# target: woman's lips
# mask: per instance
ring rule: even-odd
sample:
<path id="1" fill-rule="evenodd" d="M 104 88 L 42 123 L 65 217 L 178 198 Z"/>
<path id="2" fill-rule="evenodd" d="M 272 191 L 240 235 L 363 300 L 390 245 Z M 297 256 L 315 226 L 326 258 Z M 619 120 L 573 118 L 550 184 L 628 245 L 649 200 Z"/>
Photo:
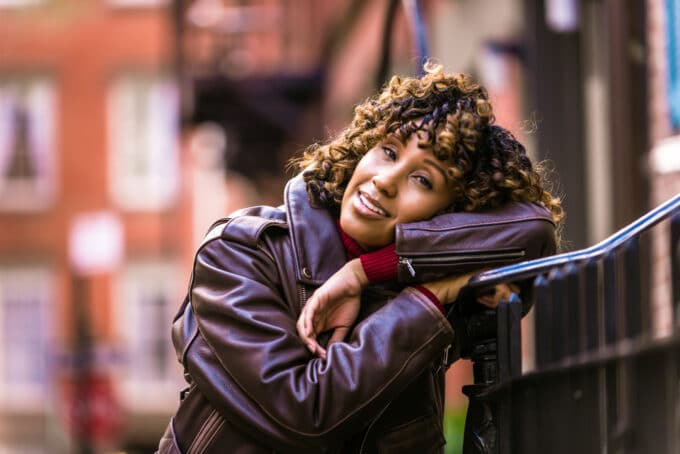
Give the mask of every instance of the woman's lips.
<path id="1" fill-rule="evenodd" d="M 363 192 L 359 191 L 357 194 L 357 202 L 356 204 L 361 212 L 371 216 L 385 217 L 389 217 L 389 213 L 388 213 L 382 208 L 378 202 Z"/>

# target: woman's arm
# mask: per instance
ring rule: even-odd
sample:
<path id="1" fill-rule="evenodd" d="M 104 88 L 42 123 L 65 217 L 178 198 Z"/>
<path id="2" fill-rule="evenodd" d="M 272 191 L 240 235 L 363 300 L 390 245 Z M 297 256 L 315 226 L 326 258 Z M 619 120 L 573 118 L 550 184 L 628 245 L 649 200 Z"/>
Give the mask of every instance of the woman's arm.
<path id="1" fill-rule="evenodd" d="M 453 339 L 453 332 L 443 315 L 415 290 L 404 290 L 385 307 L 374 313 L 355 327 L 346 343 L 337 343 L 329 351 L 325 360 L 311 355 L 296 332 L 296 316 L 281 295 L 278 273 L 269 250 L 216 239 L 202 249 L 196 260 L 191 301 L 199 332 L 188 348 L 183 361 L 202 394 L 232 423 L 254 436 L 268 438 L 269 444 L 307 448 L 326 447 L 361 429 L 396 395 L 435 360 Z"/>
<path id="2" fill-rule="evenodd" d="M 320 333 L 333 330 L 327 345 L 343 341 L 356 319 L 359 312 L 361 291 L 369 282 L 362 265 L 358 258 L 348 262 L 314 293 L 305 305 L 297 323 L 297 331 L 310 352 L 326 359 L 327 350 L 318 343 L 317 337 Z M 443 307 L 456 301 L 460 292 L 474 274 L 474 272 L 455 276 L 450 276 L 414 287 L 414 291 L 419 291 L 435 306 L 444 313 Z M 490 308 L 494 308 L 502 301 L 509 301 L 511 293 L 519 293 L 519 287 L 513 284 L 499 284 L 478 296 L 477 302 Z"/>
<path id="3" fill-rule="evenodd" d="M 536 203 L 528 202 L 512 202 L 500 207 L 478 212 L 456 212 L 441 214 L 429 220 L 397 225 L 395 236 L 395 247 L 398 258 L 398 281 L 404 283 L 418 283 L 434 281 L 449 275 L 464 273 L 484 268 L 497 267 L 551 255 L 556 252 L 555 224 L 548 209 Z"/>
<path id="4" fill-rule="evenodd" d="M 413 284 L 427 283 L 435 290 L 433 305 L 449 304 L 447 293 L 458 293 L 458 275 L 478 272 L 483 269 L 555 254 L 555 228 L 551 213 L 543 206 L 528 202 L 514 202 L 501 207 L 481 212 L 445 213 L 428 220 L 397 226 L 395 244 L 362 255 L 359 260 L 350 261 L 334 276 L 314 293 L 317 297 L 310 300 L 298 324 L 298 331 L 312 352 L 322 355 L 326 352 L 316 341 L 316 334 L 328 330 L 334 330 L 330 343 L 341 341 L 358 313 L 360 288 L 372 283 L 395 281 Z M 481 295 L 477 302 L 494 308 L 502 298 L 506 299 L 511 292 L 519 293 L 519 286 L 500 284 L 487 295 Z M 525 312 L 530 308 L 527 302 Z"/>

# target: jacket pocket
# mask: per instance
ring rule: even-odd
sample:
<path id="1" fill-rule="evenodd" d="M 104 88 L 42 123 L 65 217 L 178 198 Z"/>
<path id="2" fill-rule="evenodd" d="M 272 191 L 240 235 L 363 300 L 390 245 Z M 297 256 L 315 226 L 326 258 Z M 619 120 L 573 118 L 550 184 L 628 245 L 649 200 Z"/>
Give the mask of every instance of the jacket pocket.
<path id="1" fill-rule="evenodd" d="M 398 274 L 400 282 L 424 282 L 441 278 L 445 275 L 458 274 L 484 267 L 507 264 L 525 259 L 526 253 L 525 249 L 498 249 L 494 250 L 484 250 L 453 252 L 442 254 L 418 255 L 399 255 Z"/>
<path id="2" fill-rule="evenodd" d="M 430 415 L 417 418 L 412 421 L 393 428 L 378 437 L 377 442 L 377 447 L 378 453 L 415 453 L 419 454 L 434 453 L 442 453 L 446 442 L 441 429 L 441 423 L 436 415 Z"/>

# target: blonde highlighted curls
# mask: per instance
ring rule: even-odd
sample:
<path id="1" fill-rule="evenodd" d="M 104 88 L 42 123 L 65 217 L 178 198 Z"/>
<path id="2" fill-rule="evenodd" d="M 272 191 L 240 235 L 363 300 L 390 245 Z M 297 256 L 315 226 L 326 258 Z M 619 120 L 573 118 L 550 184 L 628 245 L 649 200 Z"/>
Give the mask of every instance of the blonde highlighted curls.
<path id="1" fill-rule="evenodd" d="M 438 159 L 447 163 L 454 196 L 453 211 L 475 211 L 498 206 L 510 201 L 529 201 L 541 203 L 550 210 L 556 223 L 564 217 L 559 199 L 552 196 L 546 187 L 540 169 L 532 165 L 523 146 L 504 128 L 494 125 L 493 111 L 485 89 L 462 74 L 445 74 L 440 64 L 426 63 L 424 77 L 416 78 L 394 76 L 379 94 L 356 106 L 350 126 L 329 142 L 310 146 L 301 157 L 290 163 L 302 171 L 312 203 L 338 212 L 345 189 L 359 160 L 371 149 L 389 136 L 394 136 L 405 143 L 413 132 L 418 134 L 420 146 L 430 146 Z"/>

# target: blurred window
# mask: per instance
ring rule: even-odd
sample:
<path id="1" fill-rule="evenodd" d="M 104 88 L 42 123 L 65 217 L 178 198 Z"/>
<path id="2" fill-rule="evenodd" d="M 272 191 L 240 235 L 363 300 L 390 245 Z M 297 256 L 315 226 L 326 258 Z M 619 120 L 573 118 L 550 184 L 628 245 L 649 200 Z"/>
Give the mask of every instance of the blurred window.
<path id="1" fill-rule="evenodd" d="M 55 98 L 53 82 L 48 78 L 39 76 L 16 78 L 0 78 L 0 209 L 27 211 L 43 209 L 48 207 L 54 196 L 54 142 L 55 120 Z"/>
<path id="2" fill-rule="evenodd" d="M 169 0 L 107 0 L 108 3 L 114 6 L 121 7 L 146 7 L 163 6 L 169 4 Z"/>
<path id="3" fill-rule="evenodd" d="M 0 272 L 0 402 L 4 407 L 34 408 L 43 404 L 48 383 L 48 350 L 50 335 L 49 300 L 52 293 L 50 272 L 46 267 L 1 267 Z"/>
<path id="4" fill-rule="evenodd" d="M 146 210 L 155 211 L 169 208 L 174 201 L 177 193 L 178 183 L 178 93 L 176 85 L 169 77 L 138 74 L 128 74 L 115 79 L 110 87 L 108 107 L 108 131 L 110 180 L 112 197 L 120 207 L 130 210 Z"/>
<path id="5" fill-rule="evenodd" d="M 125 266 L 119 276 L 118 289 L 114 299 L 117 310 L 117 329 L 121 339 L 125 363 L 122 373 L 121 382 L 125 389 L 124 395 L 128 407 L 138 408 L 142 407 L 167 406 L 177 391 L 177 379 L 182 376 L 172 348 L 170 337 L 170 328 L 173 316 L 179 306 L 182 288 L 179 269 L 175 263 L 160 261 L 131 262 Z"/>
<path id="6" fill-rule="evenodd" d="M 45 3 L 45 0 L 0 0 L 0 8 L 5 7 L 25 6 L 36 5 L 40 4 Z"/>

